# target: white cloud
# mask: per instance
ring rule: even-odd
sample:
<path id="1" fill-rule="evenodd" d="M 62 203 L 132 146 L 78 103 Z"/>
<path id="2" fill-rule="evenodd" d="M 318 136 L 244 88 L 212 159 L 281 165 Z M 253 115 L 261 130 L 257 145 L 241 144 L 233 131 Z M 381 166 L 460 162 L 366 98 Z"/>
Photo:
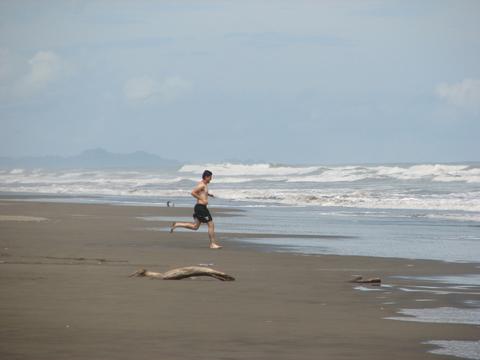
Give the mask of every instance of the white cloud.
<path id="1" fill-rule="evenodd" d="M 58 80 L 66 73 L 67 67 L 65 62 L 55 53 L 51 51 L 38 51 L 28 60 L 20 58 L 17 54 L 13 54 L 7 49 L 0 50 L 0 62 L 1 98 L 9 99 L 29 97 L 44 90 L 51 84 Z"/>
<path id="2" fill-rule="evenodd" d="M 158 91 L 158 83 L 154 80 L 150 78 L 146 77 L 135 77 L 130 79 L 125 83 L 123 88 L 125 97 L 129 100 L 134 101 L 145 101 Z"/>
<path id="3" fill-rule="evenodd" d="M 449 103 L 458 107 L 463 108 L 476 110 L 480 110 L 480 80 L 476 79 L 465 79 L 458 83 L 451 84 L 443 83 L 437 86 L 436 93 L 440 98 L 445 99 Z"/>
<path id="4" fill-rule="evenodd" d="M 170 103 L 188 92 L 192 89 L 192 84 L 188 81 L 178 77 L 169 77 L 160 82 L 154 79 L 144 76 L 140 77 L 133 77 L 126 81 L 123 88 L 124 94 L 127 100 L 136 103 L 153 103 L 157 102 Z"/>
<path id="5" fill-rule="evenodd" d="M 29 73 L 25 76 L 23 80 L 27 86 L 36 88 L 40 88 L 44 87 L 49 83 L 55 80 L 59 77 L 61 69 L 61 61 L 59 57 L 55 53 L 48 51 L 40 51 L 35 54 L 29 61 L 30 67 Z"/>

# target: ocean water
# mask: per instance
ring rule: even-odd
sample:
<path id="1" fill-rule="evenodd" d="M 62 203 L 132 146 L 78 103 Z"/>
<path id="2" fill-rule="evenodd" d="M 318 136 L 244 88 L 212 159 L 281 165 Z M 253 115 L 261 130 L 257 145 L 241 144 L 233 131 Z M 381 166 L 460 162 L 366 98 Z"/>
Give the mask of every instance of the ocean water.
<path id="1" fill-rule="evenodd" d="M 277 250 L 309 253 L 393 257 L 461 262 L 480 262 L 480 163 L 460 164 L 418 164 L 408 165 L 294 166 L 267 164 L 197 164 L 185 165 L 175 171 L 129 170 L 70 170 L 56 171 L 41 169 L 0 169 L 0 192 L 6 194 L 28 194 L 51 199 L 68 197 L 68 201 L 104 202 L 164 206 L 168 200 L 178 206 L 193 206 L 194 200 L 189 193 L 206 168 L 215 174 L 209 190 L 217 196 L 211 200 L 211 207 L 237 207 L 245 210 L 240 217 L 216 218 L 217 230 L 224 232 L 240 232 L 301 235 L 306 237 L 276 237 L 247 240 L 270 245 Z"/>

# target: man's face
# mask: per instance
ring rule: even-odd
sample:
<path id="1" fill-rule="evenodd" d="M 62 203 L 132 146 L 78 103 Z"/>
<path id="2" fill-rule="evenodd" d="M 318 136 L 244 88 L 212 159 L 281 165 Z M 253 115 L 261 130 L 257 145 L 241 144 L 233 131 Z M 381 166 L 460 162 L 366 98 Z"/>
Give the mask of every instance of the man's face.
<path id="1" fill-rule="evenodd" d="M 206 184 L 210 183 L 211 179 L 212 181 L 212 176 L 206 176 L 204 179 L 205 183 L 208 183 Z"/>

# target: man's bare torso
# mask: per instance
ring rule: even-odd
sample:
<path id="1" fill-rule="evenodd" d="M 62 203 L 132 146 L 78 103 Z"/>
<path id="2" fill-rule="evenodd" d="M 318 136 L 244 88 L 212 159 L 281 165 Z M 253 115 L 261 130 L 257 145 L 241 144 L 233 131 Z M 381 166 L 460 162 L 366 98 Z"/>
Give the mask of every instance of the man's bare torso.
<path id="1" fill-rule="evenodd" d="M 197 200 L 197 204 L 208 205 L 208 186 L 202 181 L 200 181 L 197 185 L 195 189 L 196 192 L 198 196 Z"/>

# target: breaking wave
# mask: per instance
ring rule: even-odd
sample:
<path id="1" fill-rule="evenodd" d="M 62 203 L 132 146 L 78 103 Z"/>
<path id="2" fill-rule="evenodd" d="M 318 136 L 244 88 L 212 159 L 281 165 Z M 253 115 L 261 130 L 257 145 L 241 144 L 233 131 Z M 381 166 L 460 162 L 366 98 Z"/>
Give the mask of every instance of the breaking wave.
<path id="1" fill-rule="evenodd" d="M 241 178 L 247 181 L 258 180 L 296 182 L 351 182 L 376 179 L 409 180 L 421 180 L 443 182 L 455 182 L 480 183 L 480 165 L 457 165 L 429 164 L 405 166 L 323 166 L 310 166 L 306 167 L 265 164 L 253 164 L 249 165 L 241 164 L 224 163 L 220 164 L 184 165 L 178 172 L 183 173 L 190 173 L 198 176 L 206 169 L 211 170 L 220 182 L 222 177 L 237 177 L 240 183 Z"/>
<path id="2" fill-rule="evenodd" d="M 179 172 L 184 173 L 202 174 L 205 169 L 209 169 L 211 171 L 217 176 L 275 176 L 298 175 L 311 173 L 321 168 L 317 166 L 305 167 L 286 166 L 267 164 L 268 163 L 258 164 L 253 164 L 249 165 L 245 164 L 234 164 L 230 163 L 216 164 L 211 164 L 197 165 L 185 165 L 180 168 Z"/>
<path id="3" fill-rule="evenodd" d="M 202 172 L 207 168 L 215 174 L 211 189 L 219 199 L 244 205 L 285 206 L 309 206 L 384 209 L 424 209 L 480 212 L 480 164 L 442 164 L 354 166 L 294 166 L 267 164 L 240 164 L 224 163 L 220 164 L 185 165 L 177 171 L 155 171 L 85 170 L 81 169 L 57 171 L 41 169 L 0 169 L 0 192 L 84 195 L 135 196 L 140 197 L 189 197 L 192 186 L 199 180 Z"/>
<path id="4" fill-rule="evenodd" d="M 222 198 L 237 201 L 277 204 L 296 206 L 346 207 L 353 208 L 388 209 L 448 210 L 480 212 L 480 191 L 475 192 L 451 194 L 447 195 L 427 194 L 413 196 L 405 193 L 389 191 L 381 191 L 346 189 L 333 189 L 329 190 L 321 189 L 286 190 L 264 189 L 246 189 L 226 190 L 220 189 L 216 191 L 216 195 Z"/>

